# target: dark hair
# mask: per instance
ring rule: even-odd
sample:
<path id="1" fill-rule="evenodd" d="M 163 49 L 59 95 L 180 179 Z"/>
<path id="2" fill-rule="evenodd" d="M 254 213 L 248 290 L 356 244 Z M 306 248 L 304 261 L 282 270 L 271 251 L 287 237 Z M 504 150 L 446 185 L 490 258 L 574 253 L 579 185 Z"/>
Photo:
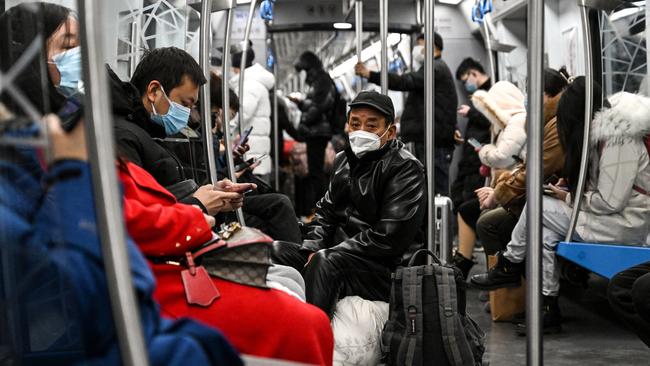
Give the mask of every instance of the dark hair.
<path id="1" fill-rule="evenodd" d="M 584 132 L 585 76 L 580 76 L 575 79 L 566 89 L 562 95 L 558 104 L 557 115 L 557 127 L 559 139 L 565 155 L 564 175 L 566 179 L 570 191 L 573 197 L 577 188 Z M 603 107 L 601 96 L 602 92 L 599 84 L 594 82 L 593 93 L 593 106 L 591 116 L 592 120 L 595 112 Z M 604 107 L 608 107 L 610 105 L 605 101 Z"/>
<path id="2" fill-rule="evenodd" d="M 166 93 L 169 94 L 171 90 L 181 85 L 184 76 L 190 77 L 188 78 L 199 87 L 207 82 L 202 70 L 198 64 L 190 54 L 183 50 L 175 47 L 165 47 L 156 49 L 146 52 L 134 71 L 131 81 L 141 95 L 144 95 L 148 86 L 151 81 L 156 80 L 161 83 Z"/>
<path id="3" fill-rule="evenodd" d="M 321 60 L 319 59 L 317 55 L 310 51 L 304 51 L 300 56 L 298 60 L 294 65 L 294 66 L 297 71 L 301 71 L 303 70 L 308 71 L 314 69 L 323 69 L 323 65 Z"/>
<path id="4" fill-rule="evenodd" d="M 232 55 L 231 64 L 232 67 L 236 68 L 240 68 L 243 55 L 243 52 L 239 52 Z M 254 60 L 255 58 L 255 54 L 252 48 L 248 48 L 247 51 L 246 63 L 245 67 L 247 68 L 253 65 Z"/>
<path id="5" fill-rule="evenodd" d="M 434 46 L 440 50 L 441 51 L 442 51 L 444 47 L 443 40 L 439 33 L 435 32 L 434 33 Z"/>
<path id="6" fill-rule="evenodd" d="M 50 78 L 45 65 L 47 57 L 45 43 L 61 25 L 63 25 L 71 13 L 71 9 L 61 6 L 42 2 L 40 3 L 24 3 L 13 7 L 0 15 L 0 71 L 6 73 L 40 34 L 44 35 L 41 54 L 34 57 L 22 71 L 18 73 L 13 83 L 40 113 L 56 112 L 63 105 L 65 98 L 57 91 Z M 9 110 L 18 115 L 25 116 L 25 111 L 5 90 L 0 96 L 0 100 Z"/>
<path id="7" fill-rule="evenodd" d="M 210 95 L 211 107 L 216 107 L 221 109 L 223 101 L 222 100 L 223 97 L 222 92 L 222 78 L 214 73 L 209 74 L 211 78 L 210 83 Z M 229 90 L 229 100 L 230 108 L 238 112 L 240 107 L 239 102 L 239 98 L 232 89 L 228 88 Z"/>
<path id="8" fill-rule="evenodd" d="M 554 97 L 564 90 L 568 85 L 569 75 L 564 66 L 559 71 L 551 68 L 545 68 L 544 73 L 544 92 L 551 97 Z"/>
<path id="9" fill-rule="evenodd" d="M 469 57 L 462 60 L 456 71 L 456 79 L 461 81 L 462 76 L 472 70 L 475 70 L 485 75 L 485 71 L 482 65 L 476 60 L 470 57 Z"/>
<path id="10" fill-rule="evenodd" d="M 425 39 L 425 35 L 422 33 L 421 33 L 417 35 L 416 40 L 423 40 Z"/>

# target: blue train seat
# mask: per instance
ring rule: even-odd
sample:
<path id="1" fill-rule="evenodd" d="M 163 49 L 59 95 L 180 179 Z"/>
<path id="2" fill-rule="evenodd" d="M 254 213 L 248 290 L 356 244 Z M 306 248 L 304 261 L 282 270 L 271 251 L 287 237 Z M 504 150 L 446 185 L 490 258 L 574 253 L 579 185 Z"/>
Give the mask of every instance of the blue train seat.
<path id="1" fill-rule="evenodd" d="M 619 245 L 586 243 L 578 242 L 560 242 L 557 248 L 557 254 L 597 274 L 610 279 L 616 274 L 626 269 L 639 264 L 650 261 L 650 247 Z"/>

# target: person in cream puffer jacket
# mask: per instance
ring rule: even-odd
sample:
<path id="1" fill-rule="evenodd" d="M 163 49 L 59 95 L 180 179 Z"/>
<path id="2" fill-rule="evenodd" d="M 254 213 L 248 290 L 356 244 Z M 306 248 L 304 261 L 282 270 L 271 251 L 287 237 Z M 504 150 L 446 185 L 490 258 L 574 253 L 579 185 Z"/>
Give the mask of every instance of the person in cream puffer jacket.
<path id="1" fill-rule="evenodd" d="M 494 144 L 484 145 L 479 152 L 479 158 L 483 164 L 495 169 L 508 169 L 514 166 L 517 162 L 514 157 L 525 160 L 526 132 L 525 128 L 526 122 L 525 96 L 514 84 L 504 81 L 499 81 L 489 91 L 477 90 L 472 97 L 472 101 L 475 107 L 491 121 L 493 131 L 497 137 Z"/>

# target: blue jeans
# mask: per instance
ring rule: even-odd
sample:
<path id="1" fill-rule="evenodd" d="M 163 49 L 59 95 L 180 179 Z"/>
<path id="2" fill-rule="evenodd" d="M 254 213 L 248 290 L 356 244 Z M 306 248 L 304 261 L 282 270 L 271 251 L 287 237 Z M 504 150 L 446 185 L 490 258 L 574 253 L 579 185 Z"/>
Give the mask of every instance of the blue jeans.
<path id="1" fill-rule="evenodd" d="M 449 196 L 449 170 L 453 155 L 454 147 L 445 148 L 447 147 L 434 148 L 434 168 L 435 176 L 434 187 L 436 195 Z M 413 142 L 415 143 L 410 143 L 412 151 L 418 160 L 426 167 L 425 152 L 425 144 L 422 142 Z"/>

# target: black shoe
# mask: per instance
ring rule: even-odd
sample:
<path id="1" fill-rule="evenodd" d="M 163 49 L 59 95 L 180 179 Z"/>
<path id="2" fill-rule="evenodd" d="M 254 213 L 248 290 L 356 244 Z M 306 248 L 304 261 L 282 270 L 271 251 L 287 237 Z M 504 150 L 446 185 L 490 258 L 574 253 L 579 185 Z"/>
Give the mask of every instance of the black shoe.
<path id="1" fill-rule="evenodd" d="M 486 273 L 472 276 L 471 281 L 472 286 L 481 290 L 495 290 L 501 288 L 515 288 L 521 286 L 521 278 L 523 271 L 523 265 L 520 263 L 513 263 L 509 261 L 500 254 L 499 255 L 496 265 Z"/>
<path id="2" fill-rule="evenodd" d="M 560 333 L 562 329 L 561 325 L 562 319 L 558 303 L 556 296 L 543 296 L 543 334 L 553 334 Z M 516 333 L 521 336 L 526 336 L 526 323 L 524 322 L 516 325 Z"/>
<path id="3" fill-rule="evenodd" d="M 467 279 L 469 273 L 471 269 L 474 265 L 475 264 L 473 260 L 465 258 L 464 256 L 457 251 L 454 256 L 453 259 L 453 265 L 460 269 L 463 275 L 464 279 Z"/>

